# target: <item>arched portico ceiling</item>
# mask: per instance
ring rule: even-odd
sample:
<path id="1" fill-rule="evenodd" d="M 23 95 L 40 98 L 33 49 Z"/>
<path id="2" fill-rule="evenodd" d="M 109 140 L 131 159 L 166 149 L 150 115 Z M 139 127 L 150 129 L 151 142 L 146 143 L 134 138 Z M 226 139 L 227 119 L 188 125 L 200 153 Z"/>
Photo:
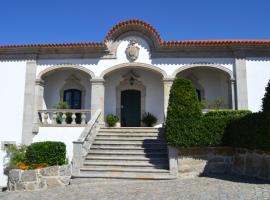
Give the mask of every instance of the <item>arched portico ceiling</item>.
<path id="1" fill-rule="evenodd" d="M 56 65 L 51 67 L 50 67 L 40 72 L 37 77 L 38 80 L 43 80 L 44 77 L 52 73 L 63 70 L 76 70 L 81 71 L 87 74 L 92 78 L 96 77 L 95 76 L 94 73 L 90 70 L 84 67 L 75 65 Z"/>
<path id="2" fill-rule="evenodd" d="M 233 72 L 229 69 L 221 65 L 215 64 L 197 63 L 195 64 L 185 65 L 182 67 L 177 69 L 173 72 L 172 77 L 176 77 L 179 73 L 188 69 L 196 68 L 201 67 L 211 68 L 219 70 L 224 72 L 232 79 L 234 79 Z"/>
<path id="3" fill-rule="evenodd" d="M 135 68 L 144 69 L 155 72 L 156 73 L 160 74 L 163 78 L 167 77 L 167 73 L 163 70 L 155 66 L 149 64 L 141 63 L 133 62 L 135 63 L 125 63 L 117 65 L 116 65 L 105 70 L 101 73 L 100 77 L 103 78 L 110 73 L 116 70 L 124 68 Z"/>

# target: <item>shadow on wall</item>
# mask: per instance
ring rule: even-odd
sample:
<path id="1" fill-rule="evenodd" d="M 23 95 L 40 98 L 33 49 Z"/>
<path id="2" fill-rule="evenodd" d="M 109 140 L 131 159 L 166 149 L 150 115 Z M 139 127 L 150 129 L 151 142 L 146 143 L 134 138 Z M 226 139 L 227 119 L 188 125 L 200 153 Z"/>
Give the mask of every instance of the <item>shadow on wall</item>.
<path id="1" fill-rule="evenodd" d="M 235 182 L 252 183 L 261 184 L 270 183 L 270 155 L 260 151 L 252 151 L 244 149 L 236 149 L 228 147 L 217 147 L 199 148 L 193 147 L 195 148 L 178 148 L 178 169 L 180 178 L 190 178 L 198 176 L 203 177 L 208 177 L 226 180 Z"/>

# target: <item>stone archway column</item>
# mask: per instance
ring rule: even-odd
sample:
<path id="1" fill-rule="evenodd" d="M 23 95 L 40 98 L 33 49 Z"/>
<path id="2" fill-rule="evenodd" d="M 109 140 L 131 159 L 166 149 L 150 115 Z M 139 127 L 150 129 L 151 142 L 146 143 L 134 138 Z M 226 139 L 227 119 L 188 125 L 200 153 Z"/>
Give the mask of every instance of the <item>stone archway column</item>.
<path id="1" fill-rule="evenodd" d="M 103 125 L 105 124 L 104 119 L 104 104 L 105 88 L 104 84 L 105 82 L 103 78 L 95 78 L 90 80 L 91 84 L 91 106 L 92 114 L 98 109 L 102 110 L 101 111 L 101 114 L 99 122 Z"/>
<path id="2" fill-rule="evenodd" d="M 34 110 L 35 92 L 35 88 L 36 72 L 37 64 L 35 60 L 31 60 L 33 61 L 27 61 L 26 66 L 25 83 L 24 102 L 23 124 L 22 127 L 22 144 L 24 144 L 28 145 L 32 143 L 33 137 L 33 124 L 34 118 L 33 120 L 34 114 Z"/>
<path id="3" fill-rule="evenodd" d="M 38 110 L 41 110 L 43 107 L 44 88 L 44 81 L 41 79 L 37 79 L 35 82 L 35 90 L 34 105 L 33 122 L 33 127 L 32 131 L 35 135 L 36 134 L 39 132 L 39 124 L 40 122 L 39 117 Z"/>
<path id="4" fill-rule="evenodd" d="M 167 113 L 167 109 L 169 101 L 170 91 L 174 80 L 175 79 L 171 77 L 165 78 L 167 77 L 163 78 L 164 94 L 164 124 L 166 119 Z"/>
<path id="5" fill-rule="evenodd" d="M 237 109 L 248 109 L 248 98 L 247 81 L 246 62 L 245 58 L 240 56 L 238 56 L 234 61 L 234 74 L 236 82 L 235 88 L 236 96 L 236 105 Z"/>
<path id="6" fill-rule="evenodd" d="M 236 105 L 235 100 L 235 79 L 232 79 L 230 80 L 231 84 L 231 105 L 233 110 L 237 109 L 236 108 L 236 107 L 235 103 Z"/>

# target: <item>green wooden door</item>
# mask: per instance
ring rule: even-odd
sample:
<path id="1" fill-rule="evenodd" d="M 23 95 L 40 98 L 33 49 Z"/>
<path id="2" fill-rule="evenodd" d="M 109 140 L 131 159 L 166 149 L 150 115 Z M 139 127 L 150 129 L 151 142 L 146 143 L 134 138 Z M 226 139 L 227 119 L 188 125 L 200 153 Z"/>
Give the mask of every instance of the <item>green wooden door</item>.
<path id="1" fill-rule="evenodd" d="M 134 90 L 126 90 L 121 92 L 121 126 L 126 127 L 140 127 L 141 121 L 141 95 L 140 91 Z"/>

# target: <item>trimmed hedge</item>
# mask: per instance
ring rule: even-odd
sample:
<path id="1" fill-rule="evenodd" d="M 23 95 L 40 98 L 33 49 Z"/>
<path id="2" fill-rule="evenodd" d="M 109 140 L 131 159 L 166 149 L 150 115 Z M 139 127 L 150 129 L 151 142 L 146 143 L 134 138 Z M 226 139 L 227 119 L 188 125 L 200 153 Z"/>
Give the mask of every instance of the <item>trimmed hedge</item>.
<path id="1" fill-rule="evenodd" d="M 190 81 L 185 79 L 180 78 L 176 78 L 172 86 L 170 94 L 167 116 L 165 130 L 165 134 L 166 140 L 169 145 L 181 147 L 204 146 L 224 146 L 225 131 L 226 127 L 233 121 L 241 118 L 246 115 L 251 113 L 250 111 L 224 110 L 211 111 L 203 115 L 200 108 L 200 104 L 197 98 L 195 89 Z"/>
<path id="2" fill-rule="evenodd" d="M 201 136 L 198 130 L 200 123 L 199 124 L 202 114 L 199 101 L 198 101 L 195 89 L 193 86 L 191 81 L 184 79 L 180 78 L 176 78 L 173 83 L 170 93 L 169 102 L 167 110 L 167 116 L 165 129 L 166 135 L 165 133 L 166 140 L 169 145 L 176 146 L 185 146 L 183 147 L 194 145 L 199 145 L 201 141 Z"/>
<path id="3" fill-rule="evenodd" d="M 246 110 L 219 110 L 215 111 L 211 111 L 205 114 L 202 118 L 201 129 L 201 133 L 203 134 L 204 142 L 204 146 L 218 146 L 222 145 L 222 146 L 226 145 L 224 142 L 224 138 L 228 137 L 226 135 L 226 127 L 234 121 L 238 120 L 247 115 L 251 114 L 251 112 Z"/>
<path id="4" fill-rule="evenodd" d="M 45 142 L 39 142 L 33 143 L 27 147 L 26 154 L 26 163 L 30 165 L 32 164 L 36 164 L 45 163 L 49 166 L 57 165 L 61 165 L 65 164 L 66 158 L 66 146 L 64 143 L 60 142 L 47 141 Z"/>
<path id="5" fill-rule="evenodd" d="M 240 119 L 233 122 L 227 127 L 226 132 L 226 138 L 224 138 L 224 143 L 230 146 L 237 147 L 242 147 L 252 149 L 270 150 L 270 82 L 269 80 L 266 90 L 265 94 L 262 100 L 262 112 L 252 113 Z"/>

